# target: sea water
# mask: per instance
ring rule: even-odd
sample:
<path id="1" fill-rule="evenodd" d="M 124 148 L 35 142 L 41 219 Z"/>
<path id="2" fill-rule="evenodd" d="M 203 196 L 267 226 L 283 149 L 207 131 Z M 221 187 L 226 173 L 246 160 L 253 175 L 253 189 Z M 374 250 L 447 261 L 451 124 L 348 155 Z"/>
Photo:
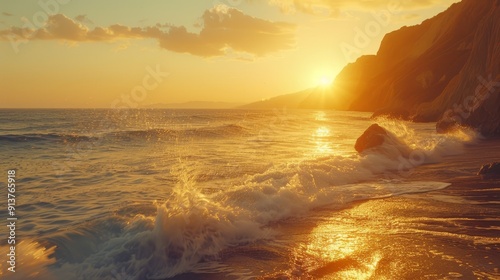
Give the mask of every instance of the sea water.
<path id="1" fill-rule="evenodd" d="M 273 243 L 274 237 L 280 234 L 280 225 L 292 221 L 299 224 L 317 209 L 341 210 L 354 202 L 410 193 L 438 190 L 449 185 L 445 182 L 418 182 L 406 180 L 408 173 L 418 165 L 438 162 L 442 157 L 461 152 L 463 144 L 473 140 L 474 136 L 463 132 L 452 135 L 437 135 L 433 124 L 418 124 L 381 119 L 372 120 L 369 113 L 301 110 L 183 110 L 149 109 L 124 110 L 86 109 L 7 110 L 0 110 L 0 169 L 5 178 L 0 181 L 3 193 L 6 186 L 7 170 L 16 170 L 16 188 L 17 239 L 16 256 L 18 272 L 9 274 L 3 261 L 0 265 L 4 279 L 164 279 L 178 276 L 215 273 L 230 278 L 251 278 L 259 274 L 259 268 L 247 263 L 248 272 L 237 274 L 220 259 L 226 250 L 236 251 L 250 244 L 260 244 L 273 251 L 281 245 Z M 391 141 L 376 149 L 359 154 L 353 148 L 356 139 L 375 121 L 390 131 Z M 0 220 L 6 220 L 8 213 L 1 211 Z M 1 248 L 7 248 L 7 239 L 2 239 Z"/>

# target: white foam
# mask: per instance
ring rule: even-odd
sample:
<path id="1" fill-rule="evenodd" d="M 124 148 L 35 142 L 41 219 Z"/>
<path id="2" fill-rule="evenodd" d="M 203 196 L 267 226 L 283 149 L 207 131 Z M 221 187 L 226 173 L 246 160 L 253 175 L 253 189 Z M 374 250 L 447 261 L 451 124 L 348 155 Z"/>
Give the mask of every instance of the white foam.
<path id="1" fill-rule="evenodd" d="M 14 268 L 15 272 L 8 271 L 10 264 L 6 261 L 0 262 L 0 278 L 3 279 L 15 280 L 44 279 L 57 279 L 53 273 L 47 270 L 47 266 L 56 263 L 54 259 L 50 257 L 53 254 L 55 247 L 45 248 L 35 241 L 26 239 L 15 244 L 16 263 Z M 10 246 L 0 246 L 0 251 L 8 253 L 10 252 Z M 5 255 L 1 256 L 5 258 Z"/>

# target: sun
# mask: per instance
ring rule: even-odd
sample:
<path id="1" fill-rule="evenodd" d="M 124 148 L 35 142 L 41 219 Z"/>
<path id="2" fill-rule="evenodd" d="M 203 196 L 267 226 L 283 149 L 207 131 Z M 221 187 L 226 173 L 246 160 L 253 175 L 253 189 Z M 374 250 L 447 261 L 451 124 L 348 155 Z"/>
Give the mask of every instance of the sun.
<path id="1" fill-rule="evenodd" d="M 327 76 L 322 76 L 319 80 L 319 85 L 324 87 L 329 86 L 333 83 L 333 79 L 331 77 Z"/>

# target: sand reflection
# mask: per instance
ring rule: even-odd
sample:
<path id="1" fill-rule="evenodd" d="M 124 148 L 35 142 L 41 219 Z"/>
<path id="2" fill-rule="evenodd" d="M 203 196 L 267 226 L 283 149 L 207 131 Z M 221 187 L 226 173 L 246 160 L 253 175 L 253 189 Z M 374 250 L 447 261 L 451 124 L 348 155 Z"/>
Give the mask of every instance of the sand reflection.
<path id="1" fill-rule="evenodd" d="M 295 262 L 296 274 L 302 270 L 302 277 L 313 279 L 369 279 L 373 277 L 376 271 L 382 256 L 379 252 L 367 250 L 370 247 L 369 240 L 363 232 L 362 227 L 343 226 L 336 222 L 327 222 L 315 228 L 309 235 L 309 242 L 300 246 L 295 252 Z M 307 269 L 299 269 L 296 264 L 306 264 Z"/>

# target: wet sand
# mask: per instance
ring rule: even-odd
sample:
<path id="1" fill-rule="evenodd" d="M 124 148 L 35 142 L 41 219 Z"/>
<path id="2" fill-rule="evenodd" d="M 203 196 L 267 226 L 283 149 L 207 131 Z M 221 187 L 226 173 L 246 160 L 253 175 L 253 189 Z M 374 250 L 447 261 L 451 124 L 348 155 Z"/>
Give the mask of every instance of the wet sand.
<path id="1" fill-rule="evenodd" d="M 500 182 L 484 182 L 471 178 L 454 184 L 445 190 L 429 193 L 403 196 L 365 202 L 335 214 L 330 217 L 324 216 L 324 220 L 307 236 L 302 245 L 305 250 L 299 254 L 304 260 L 308 258 L 315 260 L 317 268 L 305 270 L 298 278 L 325 279 L 500 279 Z"/>

